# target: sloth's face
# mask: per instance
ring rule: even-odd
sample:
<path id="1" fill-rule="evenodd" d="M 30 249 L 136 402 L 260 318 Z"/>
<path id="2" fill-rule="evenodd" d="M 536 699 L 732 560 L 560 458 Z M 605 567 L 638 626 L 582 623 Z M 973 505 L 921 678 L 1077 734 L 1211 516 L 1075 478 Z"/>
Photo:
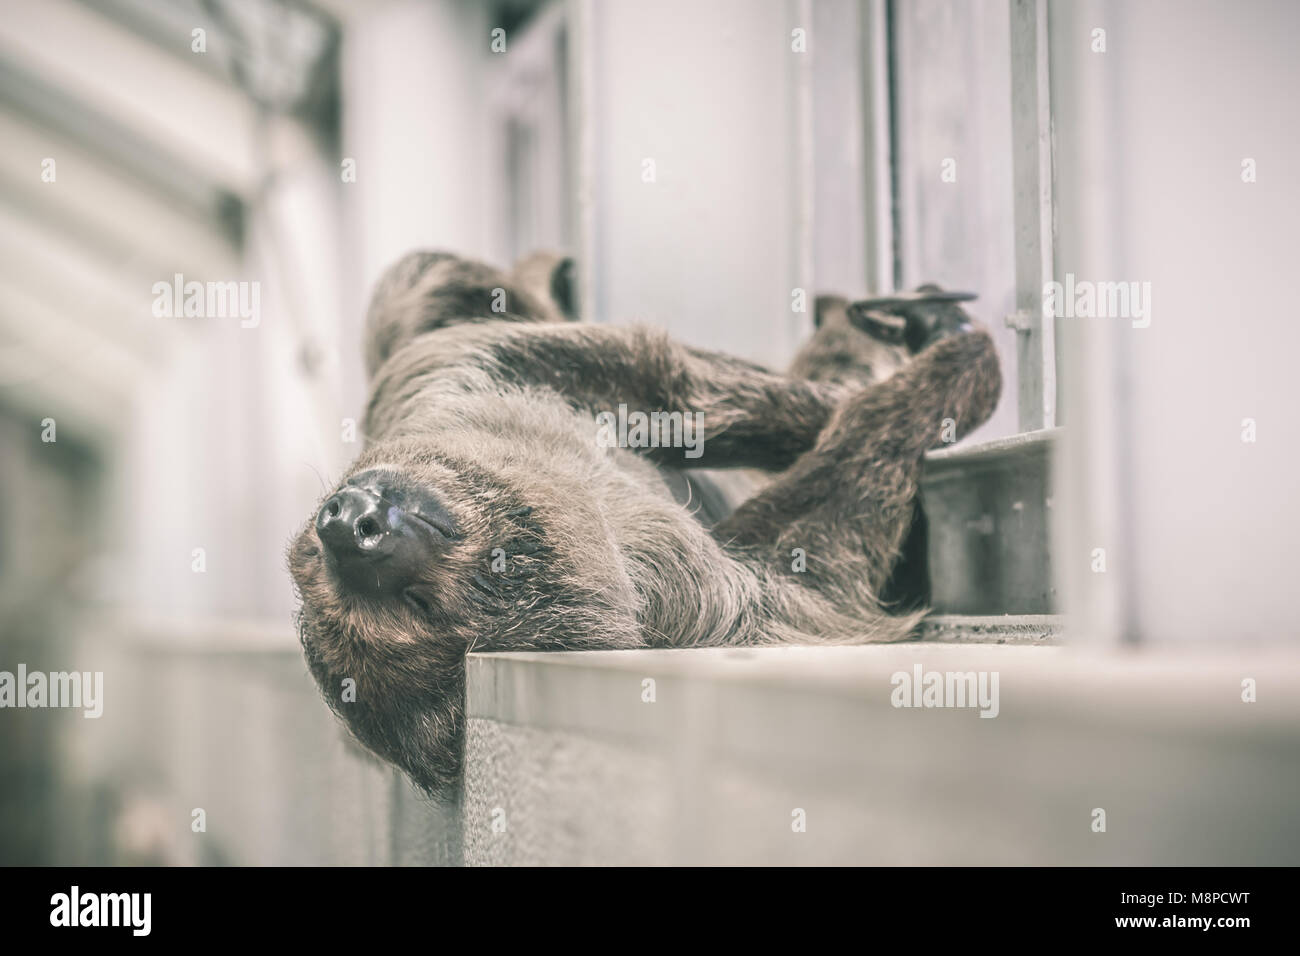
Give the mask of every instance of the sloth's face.
<path id="1" fill-rule="evenodd" d="M 464 535 L 457 529 L 457 520 L 432 489 L 417 484 L 395 469 L 371 469 L 352 475 L 322 505 L 313 521 L 323 566 L 338 592 L 359 603 L 388 607 L 402 601 L 424 618 L 431 610 L 427 587 L 438 583 L 427 579 L 438 563 Z"/>

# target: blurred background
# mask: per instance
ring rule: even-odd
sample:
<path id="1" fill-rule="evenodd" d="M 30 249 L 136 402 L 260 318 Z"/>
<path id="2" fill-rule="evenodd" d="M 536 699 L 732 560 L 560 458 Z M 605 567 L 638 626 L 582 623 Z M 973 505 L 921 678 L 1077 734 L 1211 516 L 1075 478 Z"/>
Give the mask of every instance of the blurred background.
<path id="1" fill-rule="evenodd" d="M 458 863 L 455 809 L 420 800 L 399 776 L 355 752 L 318 698 L 299 657 L 284 547 L 358 448 L 355 427 L 365 400 L 359 332 L 371 283 L 398 256 L 417 247 L 443 248 L 503 265 L 541 246 L 577 256 L 586 318 L 656 322 L 685 340 L 781 367 L 812 328 L 796 290 L 862 295 L 934 281 L 981 294 L 972 311 L 993 330 L 1004 358 L 1004 402 L 973 443 L 1064 425 L 1051 510 L 1054 612 L 1073 612 L 1073 642 L 1095 648 L 1279 646 L 1290 667 L 1299 635 L 1289 600 L 1298 519 L 1291 435 L 1300 334 L 1284 284 L 1296 260 L 1298 7 L 1283 0 L 1037 3 L 1018 0 L 484 0 L 7 0 L 0 32 L 0 669 L 104 671 L 104 717 L 54 710 L 0 710 L 0 863 Z M 1151 326 L 1082 318 L 1019 333 L 1004 321 L 1051 272 L 1153 285 Z M 259 319 L 157 316 L 154 285 L 183 281 L 257 283 Z M 1018 220 L 1046 223 L 1046 273 L 1018 267 Z M 1017 22 L 1043 23 L 1037 46 L 1013 45 Z M 1017 159 L 1045 147 L 1052 160 L 1034 179 Z M 206 839 L 190 839 L 193 809 L 205 809 Z M 1108 573 L 1094 569 L 1096 547 L 1107 547 Z"/>

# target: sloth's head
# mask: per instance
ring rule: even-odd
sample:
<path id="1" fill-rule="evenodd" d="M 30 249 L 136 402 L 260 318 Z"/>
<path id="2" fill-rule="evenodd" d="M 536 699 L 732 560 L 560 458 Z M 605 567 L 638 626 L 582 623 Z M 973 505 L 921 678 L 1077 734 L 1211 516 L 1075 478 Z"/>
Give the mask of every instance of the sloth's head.
<path id="1" fill-rule="evenodd" d="M 406 770 L 417 783 L 429 790 L 444 788 L 455 779 L 462 717 L 463 663 L 475 614 L 465 581 L 470 580 L 476 518 L 471 502 L 455 494 L 458 483 L 402 466 L 381 466 L 358 469 L 327 495 L 289 550 L 289 565 L 301 602 L 297 623 L 305 657 L 325 699 L 365 746 Z"/>
<path id="2" fill-rule="evenodd" d="M 631 602 L 615 572 L 617 555 L 598 532 L 599 516 L 562 502 L 569 495 L 547 490 L 541 478 L 535 484 L 469 460 L 446 458 L 436 443 L 410 438 L 379 442 L 364 452 L 347 477 L 324 496 L 288 551 L 289 566 L 300 600 L 298 627 L 304 655 L 327 703 L 367 748 L 405 770 L 417 784 L 431 791 L 447 790 L 458 781 L 463 746 L 465 657 L 471 650 L 550 649 L 612 640 L 620 625 L 615 607 Z"/>
<path id="3" fill-rule="evenodd" d="M 511 647 L 496 632 L 524 607 L 543 604 L 552 571 L 548 543 L 538 521 L 510 487 L 471 466 L 440 460 L 436 452 L 413 440 L 380 443 L 365 452 L 347 477 L 325 496 L 290 548 L 289 564 L 301 602 L 297 625 L 306 660 L 327 702 L 366 747 L 403 768 L 416 783 L 431 791 L 448 787 L 458 776 L 463 718 L 464 657 L 471 648 Z M 494 574 L 492 551 L 508 548 L 515 559 Z"/>

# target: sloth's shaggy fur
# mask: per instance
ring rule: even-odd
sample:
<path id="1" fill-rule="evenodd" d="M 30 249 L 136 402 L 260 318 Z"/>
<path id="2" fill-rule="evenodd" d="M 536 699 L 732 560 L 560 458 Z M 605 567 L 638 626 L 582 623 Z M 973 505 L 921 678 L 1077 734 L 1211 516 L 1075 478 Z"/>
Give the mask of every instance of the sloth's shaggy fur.
<path id="1" fill-rule="evenodd" d="M 577 649 L 893 641 L 908 636 L 917 614 L 890 615 L 880 599 L 911 527 L 923 453 L 939 443 L 945 418 L 964 434 L 992 414 L 1001 379 L 991 340 L 981 331 L 940 338 L 913 359 L 854 340 L 840 303 L 834 328 L 837 355 L 846 341 L 889 365 L 857 375 L 844 368 L 822 381 L 773 373 L 745 361 L 680 345 L 656 329 L 568 323 L 534 263 L 514 276 L 439 253 L 419 253 L 398 262 L 378 286 L 368 319 L 367 357 L 373 376 L 365 427 L 369 443 L 348 474 L 375 472 L 391 484 L 434 496 L 455 522 L 456 538 L 424 566 L 406 602 L 351 593 L 331 572 L 312 521 L 290 546 L 290 567 L 301 599 L 300 634 L 307 661 L 327 700 L 360 741 L 432 791 L 452 788 L 458 779 L 463 738 L 465 656 L 470 650 Z M 679 448 L 611 449 L 598 442 L 595 414 L 623 403 L 630 409 L 703 413 L 704 457 L 688 461 Z M 693 519 L 669 490 L 664 471 L 693 466 L 762 469 L 775 477 L 711 531 Z M 791 570 L 796 547 L 806 553 L 806 572 Z M 818 375 L 816 355 L 803 355 L 804 375 Z M 344 679 L 355 680 L 355 701 L 343 700 Z"/>

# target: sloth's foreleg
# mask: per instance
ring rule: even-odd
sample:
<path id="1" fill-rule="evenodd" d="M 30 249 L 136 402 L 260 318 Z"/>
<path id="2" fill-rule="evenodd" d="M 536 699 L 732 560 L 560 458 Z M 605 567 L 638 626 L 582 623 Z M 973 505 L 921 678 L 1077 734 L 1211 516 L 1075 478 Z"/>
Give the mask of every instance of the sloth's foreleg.
<path id="1" fill-rule="evenodd" d="M 665 467 L 706 468 L 752 467 L 780 471 L 812 447 L 837 405 L 853 391 L 845 387 L 791 378 L 734 357 L 680 345 L 659 331 L 641 327 L 579 326 L 518 326 L 484 350 L 494 375 L 507 384 L 544 386 L 559 392 L 572 404 L 601 414 L 659 416 L 654 427 L 690 430 L 691 444 L 686 447 L 657 433 L 655 442 L 628 445 Z M 670 424 L 663 416 L 677 416 Z"/>

